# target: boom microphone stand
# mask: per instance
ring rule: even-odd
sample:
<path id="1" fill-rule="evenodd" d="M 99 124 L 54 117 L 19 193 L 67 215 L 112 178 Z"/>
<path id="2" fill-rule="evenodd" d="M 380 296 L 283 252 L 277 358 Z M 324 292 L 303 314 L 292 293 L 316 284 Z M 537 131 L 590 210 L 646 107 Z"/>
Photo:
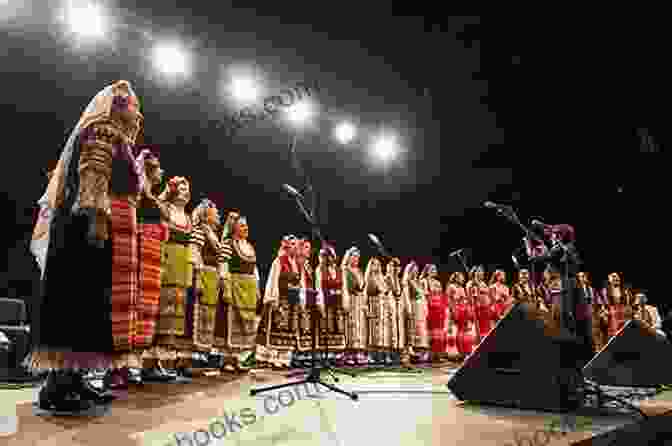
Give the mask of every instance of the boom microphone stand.
<path id="1" fill-rule="evenodd" d="M 317 353 L 317 339 L 319 327 L 318 310 L 314 307 L 311 312 L 311 323 L 313 330 L 311 367 L 306 378 L 302 380 L 294 382 L 271 386 L 259 389 L 251 389 L 250 392 L 251 397 L 264 392 L 310 383 L 315 384 L 319 384 L 333 391 L 347 396 L 353 400 L 358 400 L 358 394 L 348 392 L 321 380 L 321 372 L 324 371 L 330 374 L 337 383 L 339 379 L 334 376 L 334 369 L 327 365 L 323 364 L 319 364 L 316 357 Z M 299 196 L 294 196 L 299 208 L 308 221 L 313 227 L 313 233 L 316 238 L 324 243 L 324 241 L 319 230 L 315 225 L 315 221 L 305 207 Z M 294 189 L 290 187 L 288 191 Z"/>

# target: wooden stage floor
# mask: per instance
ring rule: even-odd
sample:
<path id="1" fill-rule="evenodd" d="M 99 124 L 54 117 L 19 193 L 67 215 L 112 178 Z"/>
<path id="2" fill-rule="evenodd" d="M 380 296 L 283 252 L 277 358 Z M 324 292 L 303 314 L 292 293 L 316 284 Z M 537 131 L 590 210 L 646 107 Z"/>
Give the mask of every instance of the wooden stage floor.
<path id="1" fill-rule="evenodd" d="M 549 421 L 560 415 L 509 409 L 463 407 L 449 392 L 445 385 L 450 378 L 451 369 L 436 368 L 419 375 L 383 373 L 355 378 L 343 377 L 338 385 L 361 395 L 356 403 L 335 393 L 300 387 L 287 392 L 272 391 L 250 398 L 250 388 L 287 382 L 284 373 L 267 371 L 244 377 L 228 376 L 196 378 L 189 384 L 148 384 L 135 388 L 113 403 L 109 412 L 99 417 L 83 418 L 37 416 L 32 405 L 37 390 L 0 390 L 4 408 L 15 405 L 18 418 L 18 433 L 11 437 L 0 438 L 0 445 L 79 446 L 134 445 L 150 446 L 262 445 L 356 445 L 371 444 L 383 446 L 411 445 L 515 445 L 515 435 L 528 436 L 548 429 Z M 615 417 L 594 419 L 582 430 L 552 439 L 547 445 L 566 445 L 604 430 L 630 422 L 634 417 L 623 415 Z M 672 399 L 655 399 L 641 403 L 641 407 L 651 415 L 672 409 Z"/>

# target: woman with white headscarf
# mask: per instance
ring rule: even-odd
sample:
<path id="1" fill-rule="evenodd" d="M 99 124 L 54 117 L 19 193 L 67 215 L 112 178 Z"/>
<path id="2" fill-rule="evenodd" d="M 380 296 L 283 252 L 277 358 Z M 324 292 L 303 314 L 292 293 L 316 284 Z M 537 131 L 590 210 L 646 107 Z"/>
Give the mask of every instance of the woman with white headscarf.
<path id="1" fill-rule="evenodd" d="M 346 360 L 346 364 L 351 365 L 364 365 L 368 364 L 368 359 L 366 354 L 366 350 L 368 341 L 368 306 L 366 300 L 364 276 L 359 265 L 360 255 L 360 251 L 355 247 L 351 247 L 345 254 L 342 261 L 343 287 L 343 301 L 344 307 L 348 312 L 348 351 Z"/>
<path id="2" fill-rule="evenodd" d="M 133 322 L 135 282 L 131 280 L 137 272 L 137 254 L 123 255 L 124 250 L 132 246 L 137 236 L 133 195 L 137 196 L 142 187 L 142 175 L 131 151 L 143 122 L 137 98 L 128 82 L 119 81 L 100 91 L 89 104 L 68 139 L 43 197 L 44 208 L 52 210 L 50 218 L 39 218 L 33 236 L 34 240 L 49 240 L 46 249 L 39 252 L 43 269 L 40 300 L 36 309 L 32 334 L 33 348 L 30 363 L 34 370 L 50 370 L 47 380 L 39 395 L 39 406 L 46 410 L 78 411 L 90 408 L 96 403 L 107 403 L 111 398 L 89 387 L 83 379 L 82 369 L 134 366 L 140 361 L 133 356 Z"/>
<path id="3" fill-rule="evenodd" d="M 410 326 L 411 335 L 409 338 L 415 357 L 418 362 L 428 362 L 430 358 L 430 337 L 427 323 L 428 307 L 425 294 L 420 283 L 418 266 L 415 262 L 411 262 L 406 267 L 402 279 L 402 284 L 405 295 L 404 299 L 410 303 Z"/>

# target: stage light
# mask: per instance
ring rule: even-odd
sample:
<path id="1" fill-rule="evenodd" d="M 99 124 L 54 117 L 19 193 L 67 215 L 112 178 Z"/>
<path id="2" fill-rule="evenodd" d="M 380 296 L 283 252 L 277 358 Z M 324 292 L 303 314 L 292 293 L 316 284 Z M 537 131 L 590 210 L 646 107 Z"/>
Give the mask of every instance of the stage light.
<path id="1" fill-rule="evenodd" d="M 356 129 L 354 125 L 348 122 L 343 122 L 336 127 L 334 131 L 335 136 L 338 141 L 342 144 L 349 144 L 355 138 L 356 134 Z"/>
<path id="2" fill-rule="evenodd" d="M 106 35 L 109 27 L 107 15 L 101 5 L 93 3 L 77 1 L 69 1 L 64 9 L 62 13 L 62 19 L 68 26 L 73 33 L 80 37 L 96 39 L 100 39 Z"/>
<path id="3" fill-rule="evenodd" d="M 245 104 L 250 104 L 259 100 L 260 96 L 260 91 L 258 83 L 254 79 L 245 77 L 237 77 L 232 80 L 231 87 L 231 92 L 234 99 L 239 102 Z"/>
<path id="4" fill-rule="evenodd" d="M 390 135 L 381 135 L 373 142 L 372 149 L 373 155 L 380 161 L 386 163 L 391 161 L 396 158 L 399 151 L 399 148 L 397 143 L 396 138 Z"/>
<path id="5" fill-rule="evenodd" d="M 155 67 L 162 73 L 167 75 L 171 75 L 187 76 L 189 73 L 189 58 L 184 48 L 175 43 L 165 43 L 157 45 L 154 49 L 153 58 Z"/>
<path id="6" fill-rule="evenodd" d="M 300 101 L 287 108 L 286 111 L 287 118 L 292 124 L 300 126 L 308 123 L 313 116 L 314 112 L 312 104 L 304 100 L 305 101 Z"/>

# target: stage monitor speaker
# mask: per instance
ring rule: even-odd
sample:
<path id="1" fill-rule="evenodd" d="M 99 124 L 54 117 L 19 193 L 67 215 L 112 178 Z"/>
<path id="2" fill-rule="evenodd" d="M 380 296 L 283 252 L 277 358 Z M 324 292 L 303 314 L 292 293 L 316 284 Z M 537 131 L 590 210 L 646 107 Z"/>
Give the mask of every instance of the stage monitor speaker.
<path id="1" fill-rule="evenodd" d="M 672 344 L 663 336 L 657 333 L 638 320 L 630 320 L 624 326 L 608 343 L 584 368 L 583 373 L 585 377 L 601 385 L 631 387 L 654 387 L 659 385 L 672 383 Z"/>
<path id="2" fill-rule="evenodd" d="M 581 345 L 574 336 L 565 335 L 535 308 L 527 304 L 518 303 L 505 315 L 465 361 L 448 383 L 448 387 L 458 400 L 528 409 L 555 411 L 568 411 L 576 409 L 582 403 L 580 368 Z"/>
<path id="3" fill-rule="evenodd" d="M 572 443 L 572 446 L 622 446 L 645 445 L 651 446 L 660 445 L 672 445 L 672 417 L 668 415 L 658 415 L 636 423 L 632 423 L 624 426 L 578 442 Z"/>

